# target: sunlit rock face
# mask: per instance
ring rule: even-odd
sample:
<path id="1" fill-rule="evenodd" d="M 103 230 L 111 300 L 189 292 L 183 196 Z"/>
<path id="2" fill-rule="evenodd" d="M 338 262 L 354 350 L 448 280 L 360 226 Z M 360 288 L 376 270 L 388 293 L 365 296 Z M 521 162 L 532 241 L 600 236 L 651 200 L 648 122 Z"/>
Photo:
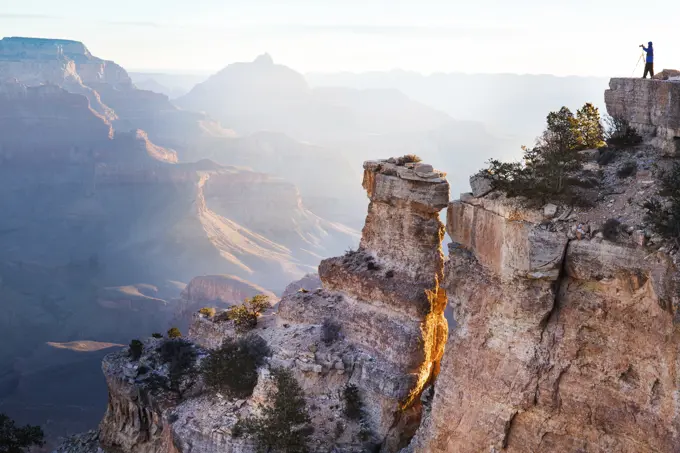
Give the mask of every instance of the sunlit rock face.
<path id="1" fill-rule="evenodd" d="M 265 339 L 272 350 L 269 365 L 290 368 L 304 390 L 315 430 L 311 440 L 312 451 L 326 451 L 331 445 L 344 452 L 357 452 L 380 448 L 386 452 L 395 452 L 406 445 L 418 426 L 422 409 L 420 395 L 436 376 L 447 333 L 447 326 L 443 314 L 446 296 L 439 284 L 443 276 L 443 256 L 440 244 L 445 230 L 437 215 L 448 202 L 448 184 L 443 174 L 424 164 L 398 165 L 391 160 L 365 162 L 364 186 L 371 201 L 360 247 L 340 257 L 324 260 L 319 268 L 320 282 L 313 274 L 291 284 L 278 304 L 262 316 L 253 332 Z M 168 393 L 149 393 L 147 378 L 138 374 L 125 352 L 110 354 L 105 361 L 104 372 L 111 387 L 109 409 L 101 427 L 102 447 L 147 452 L 202 451 L 254 452 L 257 448 L 249 440 L 231 435 L 236 421 L 256 412 L 272 382 L 264 366 L 252 397 L 236 401 L 200 391 L 201 379 L 186 384 L 192 389 L 179 397 Z M 188 338 L 200 348 L 217 348 L 226 339 L 240 336 L 218 310 L 218 316 L 194 315 Z M 227 297 L 222 278 L 200 277 L 185 290 L 186 298 L 210 299 Z M 364 422 L 348 419 L 343 411 L 343 391 L 348 384 L 357 385 L 365 411 Z M 148 340 L 140 363 L 154 363 L 153 340 Z M 335 325 L 336 335 L 330 338 L 325 324 Z"/>
<path id="2" fill-rule="evenodd" d="M 605 102 L 609 115 L 627 120 L 634 128 L 638 130 L 649 143 L 664 153 L 674 156 L 678 154 L 680 139 L 680 82 L 668 80 L 651 80 L 635 78 L 611 78 L 609 88 L 605 93 Z"/>
<path id="3" fill-rule="evenodd" d="M 518 209 L 515 203 L 494 196 L 451 202 L 448 213 L 448 232 L 453 240 L 443 282 L 458 325 L 449 338 L 436 385 L 434 399 L 408 452 L 500 452 L 671 452 L 676 450 L 680 421 L 675 400 L 678 384 L 674 376 L 679 349 L 674 319 L 678 295 L 675 282 L 676 269 L 669 254 L 597 239 L 568 240 L 565 232 L 538 221 L 542 212 Z"/>
<path id="4" fill-rule="evenodd" d="M 435 374 L 442 354 L 447 328 L 443 314 L 446 298 L 440 286 L 443 268 L 443 257 L 440 246 L 444 230 L 437 214 L 448 202 L 448 183 L 442 174 L 423 164 L 398 165 L 389 161 L 369 161 L 364 164 L 364 186 L 371 201 L 359 248 L 340 257 L 324 260 L 318 268 L 324 291 L 312 294 L 298 293 L 297 297 L 285 298 L 280 302 L 280 316 L 286 320 L 317 324 L 328 318 L 340 324 L 346 339 L 374 359 L 362 365 L 363 373 L 351 379 L 363 390 L 378 437 L 383 438 L 386 451 L 394 451 L 412 434 L 420 411 L 418 396 Z"/>

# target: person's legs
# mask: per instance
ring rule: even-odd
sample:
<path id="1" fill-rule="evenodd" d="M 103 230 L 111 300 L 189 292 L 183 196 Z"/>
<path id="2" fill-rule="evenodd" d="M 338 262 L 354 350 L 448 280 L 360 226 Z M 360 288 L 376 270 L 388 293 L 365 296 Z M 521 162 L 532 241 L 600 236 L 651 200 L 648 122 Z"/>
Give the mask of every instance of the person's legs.
<path id="1" fill-rule="evenodd" d="M 644 71 L 643 78 L 647 78 L 647 75 L 650 71 L 650 63 L 646 63 L 645 66 Z"/>
<path id="2" fill-rule="evenodd" d="M 650 78 L 653 78 L 654 76 L 654 67 L 653 63 L 650 63 L 649 66 Z"/>

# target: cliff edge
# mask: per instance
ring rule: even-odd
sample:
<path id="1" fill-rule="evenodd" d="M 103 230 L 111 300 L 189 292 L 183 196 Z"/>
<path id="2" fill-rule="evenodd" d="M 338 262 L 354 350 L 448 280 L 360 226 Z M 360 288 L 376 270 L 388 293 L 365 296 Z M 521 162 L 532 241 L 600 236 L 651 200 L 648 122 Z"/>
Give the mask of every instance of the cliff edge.
<path id="1" fill-rule="evenodd" d="M 645 213 L 645 201 L 655 197 L 667 205 L 662 170 L 678 163 L 668 147 L 676 138 L 673 82 L 614 79 L 606 95 L 610 114 L 625 118 L 648 140 L 628 148 L 580 151 L 584 167 L 570 175 L 571 182 L 587 189 L 583 206 L 554 202 L 537 208 L 500 192 L 477 175 L 470 180 L 474 191 L 450 202 L 446 177 L 428 165 L 404 158 L 365 162 L 363 184 L 370 202 L 359 248 L 321 262 L 318 281 L 312 276 L 289 287 L 278 304 L 264 313 L 253 330 L 271 349 L 266 366 L 260 366 L 252 396 L 239 399 L 209 392 L 202 377 L 176 381 L 175 391 L 154 389 L 154 376 L 169 377 L 172 368 L 157 358 L 167 340 L 147 339 L 139 362 L 133 364 L 126 350 L 109 355 L 103 364 L 110 390 L 109 410 L 98 434 L 90 434 L 87 441 L 108 451 L 168 453 L 217 451 L 251 453 L 259 447 L 238 431 L 239 421 L 260 412 L 272 383 L 270 366 L 290 369 L 303 390 L 311 418 L 310 451 L 432 453 L 523 452 L 676 452 L 680 439 L 680 412 L 677 408 L 680 304 L 677 240 L 660 235 Z M 195 314 L 189 338 L 198 364 L 226 341 L 244 336 L 223 314 Z M 346 389 L 355 388 L 362 405 L 361 417 L 348 417 Z M 437 213 L 447 206 L 446 230 L 452 241 L 446 261 L 440 246 L 445 231 Z M 450 335 L 442 312 L 451 305 L 457 325 Z"/>
<path id="2" fill-rule="evenodd" d="M 654 233 L 652 226 L 645 222 L 644 201 L 660 194 L 658 168 L 672 164 L 668 146 L 677 136 L 675 101 L 680 85 L 669 82 L 613 78 L 606 96 L 609 114 L 628 120 L 648 141 L 633 148 L 608 150 L 612 160 L 588 158 L 605 152 L 582 151 L 587 161 L 582 172 L 574 177 L 584 183 L 594 174 L 598 180 L 591 206 L 577 208 L 558 204 L 531 210 L 495 191 L 465 195 L 449 204 L 447 230 L 452 240 L 443 283 L 458 325 L 449 338 L 432 402 L 416 437 L 406 451 L 413 452 L 672 452 L 677 450 L 680 422 L 677 406 L 678 308 L 677 249 Z M 621 170 L 624 164 L 633 169 L 629 174 Z"/>
<path id="3" fill-rule="evenodd" d="M 106 451 L 141 452 L 254 452 L 257 448 L 253 441 L 237 434 L 239 421 L 258 413 L 272 384 L 270 368 L 289 368 L 303 389 L 312 422 L 311 451 L 327 451 L 358 452 L 375 449 L 394 453 L 407 445 L 419 425 L 422 408 L 420 397 L 426 387 L 434 383 L 448 330 L 443 314 L 447 298 L 440 284 L 444 274 L 444 259 L 441 246 L 445 228 L 437 214 L 448 204 L 449 188 L 444 174 L 425 164 L 392 159 L 365 162 L 364 186 L 371 200 L 360 246 L 340 257 L 324 260 L 319 267 L 320 287 L 313 281 L 293 285 L 274 308 L 265 311 L 248 335 L 257 335 L 266 342 L 271 353 L 266 366 L 259 367 L 257 384 L 248 398 L 233 398 L 209 391 L 200 373 L 173 380 L 173 362 L 166 357 L 168 345 L 189 348 L 196 371 L 211 353 L 228 341 L 245 337 L 222 309 L 211 317 L 207 312 L 195 315 L 187 344 L 168 339 L 151 339 L 144 341 L 138 359 L 125 349 L 106 357 L 103 368 L 109 389 L 109 405 L 97 438 Z M 362 408 L 359 420 L 345 415 L 343 395 L 348 386 L 356 389 Z"/>

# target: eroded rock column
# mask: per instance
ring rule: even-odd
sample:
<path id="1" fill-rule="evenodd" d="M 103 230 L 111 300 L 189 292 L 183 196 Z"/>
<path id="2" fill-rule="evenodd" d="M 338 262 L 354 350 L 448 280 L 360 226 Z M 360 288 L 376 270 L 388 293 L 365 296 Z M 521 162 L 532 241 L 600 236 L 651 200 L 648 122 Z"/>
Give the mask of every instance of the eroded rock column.
<path id="1" fill-rule="evenodd" d="M 313 293 L 301 293 L 282 299 L 279 312 L 282 319 L 318 325 L 328 318 L 339 324 L 345 340 L 354 345 L 364 357 L 354 366 L 351 381 L 361 388 L 365 403 L 377 436 L 385 439 L 382 451 L 395 451 L 412 436 L 419 421 L 420 408 L 418 396 L 437 371 L 447 335 L 447 325 L 443 314 L 447 298 L 440 285 L 443 275 L 443 257 L 441 245 L 445 230 L 437 215 L 448 203 L 449 187 L 444 175 L 423 164 L 398 165 L 391 161 L 369 161 L 364 164 L 364 186 L 371 200 L 359 249 L 339 257 L 323 260 L 318 270 L 324 290 Z"/>

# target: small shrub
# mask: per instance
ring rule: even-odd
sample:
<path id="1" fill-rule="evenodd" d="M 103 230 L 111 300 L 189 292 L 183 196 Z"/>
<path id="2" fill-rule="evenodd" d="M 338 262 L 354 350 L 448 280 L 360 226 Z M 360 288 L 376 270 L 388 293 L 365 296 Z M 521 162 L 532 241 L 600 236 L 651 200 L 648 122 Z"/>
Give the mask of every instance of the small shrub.
<path id="1" fill-rule="evenodd" d="M 631 160 L 624 163 L 617 171 L 617 176 L 622 179 L 627 177 L 634 176 L 637 172 L 637 163 Z"/>
<path id="2" fill-rule="evenodd" d="M 136 339 L 132 339 L 129 345 L 129 354 L 132 361 L 138 361 L 141 356 L 143 352 L 143 344 L 140 340 Z"/>
<path id="3" fill-rule="evenodd" d="M 603 237 L 608 240 L 614 242 L 618 237 L 620 229 L 620 222 L 616 219 L 611 218 L 607 220 L 603 226 L 602 231 Z"/>
<path id="4" fill-rule="evenodd" d="M 249 331 L 256 327 L 257 323 L 257 315 L 253 313 L 244 305 L 240 305 L 229 308 L 227 311 L 227 319 L 233 321 L 237 331 L 241 333 Z"/>
<path id="5" fill-rule="evenodd" d="M 158 339 L 163 338 L 163 335 L 160 333 L 152 333 L 152 337 Z"/>
<path id="6" fill-rule="evenodd" d="M 334 321 L 329 319 L 325 319 L 322 324 L 321 329 L 321 339 L 326 345 L 330 345 L 339 339 L 341 327 L 338 323 Z"/>
<path id="7" fill-rule="evenodd" d="M 196 365 L 197 353 L 193 344 L 185 339 L 178 338 L 170 339 L 163 342 L 160 347 L 160 354 L 162 362 L 169 365 L 169 376 L 170 389 L 181 394 L 183 381 L 194 376 L 197 372 Z"/>
<path id="8" fill-rule="evenodd" d="M 262 313 L 271 307 L 268 296 L 260 294 L 248 299 L 246 299 L 245 304 L 250 310 L 254 314 L 258 315 Z"/>
<path id="9" fill-rule="evenodd" d="M 595 126 L 589 125 L 582 130 L 579 121 L 566 106 L 557 111 L 549 113 L 547 117 L 547 128 L 537 140 L 534 147 L 522 147 L 524 153 L 522 162 L 502 162 L 492 158 L 488 163 L 488 167 L 480 171 L 480 175 L 490 180 L 494 189 L 504 192 L 509 197 L 524 197 L 533 204 L 543 204 L 549 201 L 575 202 L 581 196 L 569 183 L 569 178 L 583 168 L 584 157 L 579 151 L 586 145 L 582 134 L 586 132 L 593 135 L 586 140 L 596 140 Z M 597 110 L 588 109 L 587 122 L 595 121 L 591 114 L 597 114 Z"/>
<path id="10" fill-rule="evenodd" d="M 236 328 L 237 332 L 242 333 L 249 331 L 256 327 L 257 323 L 257 318 L 265 311 L 271 307 L 268 296 L 260 294 L 245 300 L 243 304 L 231 307 L 226 311 L 216 316 L 215 321 L 220 322 L 228 320 L 233 321 Z"/>
<path id="11" fill-rule="evenodd" d="M 177 338 L 181 338 L 182 336 L 181 331 L 176 327 L 171 327 L 167 332 L 167 334 L 168 338 L 172 339 Z"/>
<path id="12" fill-rule="evenodd" d="M 663 205 L 659 199 L 649 199 L 642 205 L 646 212 L 644 219 L 645 222 L 651 224 L 654 231 L 666 239 L 671 240 L 676 246 L 680 246 L 680 200 L 672 200 L 668 206 Z"/>
<path id="13" fill-rule="evenodd" d="M 267 343 L 263 338 L 256 334 L 250 334 L 239 340 L 241 346 L 247 351 L 249 355 L 255 359 L 257 365 L 260 366 L 264 364 L 265 358 L 271 356 L 271 351 Z"/>
<path id="14" fill-rule="evenodd" d="M 203 361 L 201 371 L 207 386 L 213 391 L 223 393 L 233 398 L 246 398 L 252 395 L 253 390 L 257 383 L 258 377 L 257 368 L 264 363 L 264 358 L 271 353 L 265 341 L 257 335 L 252 334 L 238 340 L 226 339 L 220 348 L 211 352 L 209 356 Z"/>
<path id="15" fill-rule="evenodd" d="M 41 447 L 45 445 L 44 434 L 43 430 L 38 426 L 27 425 L 22 427 L 17 427 L 14 421 L 3 413 L 0 413 L 0 452 L 5 453 L 22 453 L 31 450 L 33 446 Z"/>
<path id="16" fill-rule="evenodd" d="M 620 117 L 613 117 L 609 116 L 605 118 L 605 138 L 607 143 L 611 146 L 622 148 L 626 148 L 634 146 L 642 142 L 642 137 L 637 133 L 635 129 L 631 127 L 628 121 Z"/>
<path id="17" fill-rule="evenodd" d="M 238 423 L 241 432 L 252 437 L 258 445 L 259 451 L 267 452 L 272 451 L 288 453 L 305 453 L 309 452 L 308 443 L 309 437 L 312 433 L 311 420 L 307 410 L 303 392 L 290 370 L 280 368 L 272 369 L 272 375 L 276 384 L 276 390 L 269 391 L 268 398 L 271 404 L 263 408 L 261 416 L 248 418 Z"/>
<path id="18" fill-rule="evenodd" d="M 212 318 L 214 317 L 216 313 L 216 309 L 212 307 L 204 307 L 199 310 L 199 313 L 207 317 Z"/>
<path id="19" fill-rule="evenodd" d="M 407 154 L 405 155 L 400 157 L 396 159 L 396 164 L 400 166 L 402 166 L 408 163 L 417 163 L 422 161 L 422 159 L 418 156 L 414 154 Z"/>
<path id="20" fill-rule="evenodd" d="M 358 387 L 353 384 L 348 384 L 343 391 L 344 407 L 344 411 L 345 415 L 348 419 L 357 421 L 363 419 L 363 404 L 360 396 Z"/>

